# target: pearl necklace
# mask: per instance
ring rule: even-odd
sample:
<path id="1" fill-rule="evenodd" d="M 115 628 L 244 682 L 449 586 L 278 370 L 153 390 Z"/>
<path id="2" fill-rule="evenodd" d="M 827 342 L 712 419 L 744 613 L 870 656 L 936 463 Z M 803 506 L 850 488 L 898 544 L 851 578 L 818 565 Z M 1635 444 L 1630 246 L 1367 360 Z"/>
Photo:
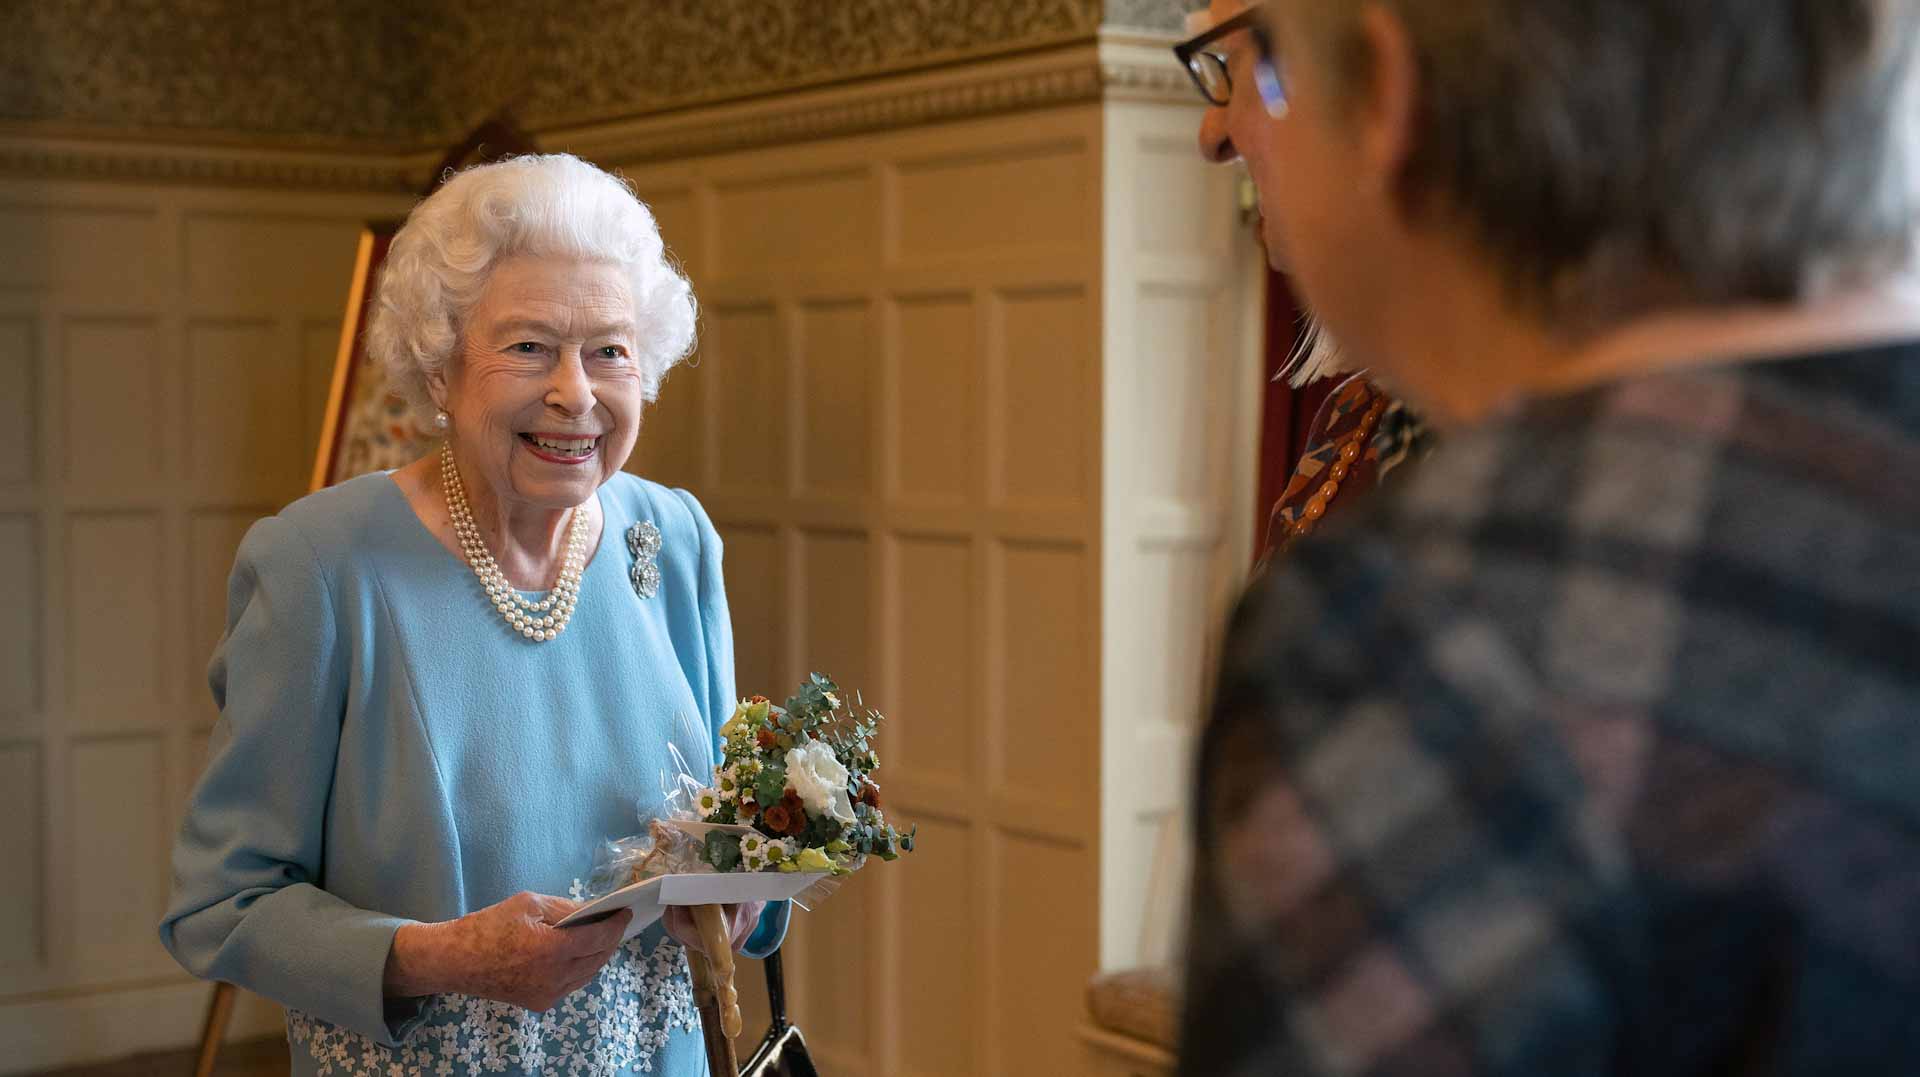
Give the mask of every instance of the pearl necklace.
<path id="1" fill-rule="evenodd" d="M 486 545 L 470 511 L 450 444 L 443 446 L 441 464 L 442 483 L 452 524 L 466 559 L 500 616 L 524 637 L 537 642 L 551 641 L 564 631 L 577 604 L 579 583 L 585 564 L 589 515 L 578 508 L 572 510 L 565 556 L 554 586 L 544 599 L 531 602 L 509 583 Z"/>

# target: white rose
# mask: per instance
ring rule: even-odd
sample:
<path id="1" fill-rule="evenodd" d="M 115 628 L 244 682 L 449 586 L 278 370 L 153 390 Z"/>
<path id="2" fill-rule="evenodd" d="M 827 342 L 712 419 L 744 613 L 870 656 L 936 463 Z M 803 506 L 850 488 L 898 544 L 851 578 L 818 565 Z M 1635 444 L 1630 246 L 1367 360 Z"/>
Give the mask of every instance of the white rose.
<path id="1" fill-rule="evenodd" d="M 812 814 L 830 816 L 844 824 L 852 824 L 855 820 L 847 790 L 848 773 L 827 744 L 814 739 L 804 746 L 789 750 L 785 758 L 788 783 Z"/>

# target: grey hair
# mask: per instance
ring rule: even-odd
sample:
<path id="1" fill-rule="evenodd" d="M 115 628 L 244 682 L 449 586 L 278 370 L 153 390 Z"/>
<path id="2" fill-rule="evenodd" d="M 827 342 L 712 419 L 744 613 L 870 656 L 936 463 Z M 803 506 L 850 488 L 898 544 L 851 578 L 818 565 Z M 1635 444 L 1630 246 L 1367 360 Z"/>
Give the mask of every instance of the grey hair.
<path id="1" fill-rule="evenodd" d="M 1400 14 L 1412 35 L 1423 77 L 1416 140 L 1399 192 L 1411 210 L 1455 217 L 1501 267 L 1512 292 L 1571 330 L 1667 305 L 1800 301 L 1898 273 L 1912 266 L 1920 224 L 1920 2 L 1901 0 L 1379 0 Z M 1354 16 L 1360 0 L 1314 0 L 1307 8 L 1318 50 L 1350 94 L 1369 62 Z"/>
<path id="2" fill-rule="evenodd" d="M 1292 352 L 1281 366 L 1275 380 L 1284 377 L 1292 388 L 1299 389 L 1320 380 L 1351 372 L 1344 351 L 1337 340 L 1323 324 L 1310 314 L 1303 315 Z"/>
<path id="3" fill-rule="evenodd" d="M 625 181 L 569 154 L 517 157 L 460 171 L 415 207 L 393 241 L 382 267 L 366 334 L 368 354 L 383 365 L 393 391 L 418 409 L 430 408 L 429 377 L 442 371 L 457 349 L 465 319 L 482 292 L 495 264 L 512 254 L 559 255 L 615 264 L 629 272 L 639 337 L 635 346 L 645 401 L 653 401 L 667 372 L 689 354 L 695 337 L 696 307 L 690 284 L 670 258 L 651 212 Z"/>

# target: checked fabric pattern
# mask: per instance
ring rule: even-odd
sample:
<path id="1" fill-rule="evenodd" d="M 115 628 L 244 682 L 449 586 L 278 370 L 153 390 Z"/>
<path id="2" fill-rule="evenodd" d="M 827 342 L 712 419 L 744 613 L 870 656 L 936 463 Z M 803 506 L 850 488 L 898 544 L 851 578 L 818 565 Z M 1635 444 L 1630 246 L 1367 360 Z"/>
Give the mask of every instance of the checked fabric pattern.
<path id="1" fill-rule="evenodd" d="M 1202 740 L 1195 886 L 1180 1070 L 1193 1075 L 1920 1074 L 1920 522 L 1920 343 L 1742 364 L 1641 380 L 1542 404 L 1450 437 L 1408 480 L 1296 546 L 1248 594 L 1229 633 L 1214 714 Z"/>

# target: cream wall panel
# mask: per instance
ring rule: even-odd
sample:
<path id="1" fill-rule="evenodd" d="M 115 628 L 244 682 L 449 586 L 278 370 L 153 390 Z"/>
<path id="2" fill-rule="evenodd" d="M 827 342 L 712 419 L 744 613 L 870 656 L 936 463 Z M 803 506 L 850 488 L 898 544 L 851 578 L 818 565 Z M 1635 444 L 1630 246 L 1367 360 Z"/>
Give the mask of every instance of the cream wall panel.
<path id="1" fill-rule="evenodd" d="M 879 953 L 871 943 L 878 920 L 876 904 L 879 879 L 863 873 L 848 878 L 839 889 L 813 912 L 802 914 L 808 955 L 819 955 L 819 959 L 805 961 L 798 982 L 810 1004 L 803 1026 L 810 1046 L 817 1044 L 825 1071 L 877 1077 L 888 1070 L 874 1064 L 874 1043 L 878 1030 L 874 1014 Z"/>
<path id="2" fill-rule="evenodd" d="M 669 252 L 683 260 L 688 250 L 705 245 L 699 229 L 699 209 L 694 191 L 689 187 L 676 186 L 656 189 L 640 189 L 636 193 L 652 212 Z"/>
<path id="3" fill-rule="evenodd" d="M 786 342 L 774 310 L 771 305 L 710 311 L 708 360 L 712 365 L 708 383 L 714 398 L 717 483 L 726 489 L 761 490 L 785 489 L 790 452 L 787 437 L 790 396 L 787 390 Z"/>
<path id="4" fill-rule="evenodd" d="M 971 610 L 979 581 L 973 569 L 973 550 L 968 541 L 933 537 L 902 537 L 895 543 L 895 578 L 889 590 L 896 607 L 893 635 L 899 669 L 889 706 L 911 719 L 892 724 L 884 732 L 888 750 L 884 758 L 893 775 L 921 784 L 932 783 L 947 789 L 967 789 L 979 783 L 977 661 L 980 643 Z"/>
<path id="5" fill-rule="evenodd" d="M 8 253 L 0 262 L 0 288 L 19 288 L 44 293 L 77 292 L 97 297 L 100 307 L 117 312 L 144 308 L 158 299 L 161 281 L 172 268 L 147 255 L 164 249 L 161 216 L 151 208 L 94 207 L 80 208 L 8 200 L 0 203 L 0 249 Z"/>
<path id="6" fill-rule="evenodd" d="M 979 470 L 981 372 L 975 359 L 979 353 L 974 305 L 967 294 L 902 298 L 894 308 L 899 360 L 893 382 L 898 388 L 892 412 L 896 417 L 886 459 L 896 474 L 894 489 L 901 497 L 939 501 L 965 501 L 975 492 Z"/>
<path id="7" fill-rule="evenodd" d="M 871 434 L 876 411 L 875 328 L 866 303 L 809 303 L 801 308 L 800 323 L 802 377 L 799 404 L 802 416 L 801 458 L 803 486 L 811 493 L 861 495 L 872 487 L 873 449 Z"/>
<path id="8" fill-rule="evenodd" d="M 303 380 L 300 358 L 279 347 L 270 322 L 192 326 L 188 334 L 188 416 L 190 469 L 204 495 L 257 502 L 289 500 L 298 494 L 312 465 L 304 443 L 307 421 L 303 411 Z"/>
<path id="9" fill-rule="evenodd" d="M 782 685 L 787 681 L 784 623 L 787 615 L 785 556 L 780 536 L 774 528 L 718 523 L 725 547 L 724 568 L 735 642 L 737 690 L 742 696 L 763 693 L 784 697 Z"/>
<path id="10" fill-rule="evenodd" d="M 189 301 L 197 313 L 243 316 L 269 308 L 292 314 L 337 314 L 343 310 L 357 248 L 359 227 L 347 221 L 269 215 L 189 212 L 183 222 Z"/>
<path id="11" fill-rule="evenodd" d="M 157 514 L 146 512 L 75 514 L 69 518 L 66 549 L 68 575 L 65 590 L 69 627 L 65 650 L 67 695 L 74 707 L 69 722 L 124 722 L 148 714 L 171 695 L 163 673 L 163 639 L 174 627 L 163 622 L 165 559 Z"/>
<path id="12" fill-rule="evenodd" d="M 876 203 L 876 183 L 867 169 L 847 169 L 821 173 L 759 176 L 742 182 L 724 182 L 716 187 L 716 245 L 706 256 L 713 260 L 709 272 L 733 275 L 823 264 L 854 264 L 875 259 L 880 225 L 872 209 Z"/>
<path id="13" fill-rule="evenodd" d="M 211 729 L 206 729 L 190 733 L 187 740 L 187 755 L 189 763 L 189 774 L 192 779 L 197 779 L 204 771 L 206 764 L 210 761 L 211 745 Z"/>
<path id="14" fill-rule="evenodd" d="M 45 589 L 39 546 L 31 516 L 23 513 L 0 515 L 0 592 L 9 598 L 0 605 L 0 734 L 10 726 L 36 717 L 41 708 L 42 602 Z"/>
<path id="15" fill-rule="evenodd" d="M 875 685 L 871 638 L 873 623 L 871 594 L 870 543 L 863 535 L 816 533 L 803 535 L 804 605 L 803 636 L 807 646 L 796 658 L 806 669 L 798 671 L 801 675 L 815 669 L 826 672 L 852 690 Z"/>
<path id="16" fill-rule="evenodd" d="M 965 928 L 977 922 L 982 910 L 974 883 L 982 859 L 976 847 L 974 828 L 963 823 L 924 815 L 918 819 L 922 847 L 912 855 L 912 870 L 899 873 L 898 888 L 906 915 L 894 957 L 900 971 L 901 1074 L 929 1075 L 979 1072 L 983 1057 L 980 1029 L 987 992 L 983 964 L 985 954 Z M 938 917 L 921 914 L 938 909 Z"/>
<path id="17" fill-rule="evenodd" d="M 37 378 L 38 355 L 32 323 L 26 318 L 0 318 L 0 486 L 32 482 L 37 472 Z"/>
<path id="18" fill-rule="evenodd" d="M 1137 193 L 1152 210 L 1134 215 L 1135 249 L 1138 253 L 1205 257 L 1227 265 L 1235 261 L 1236 217 L 1232 212 L 1223 212 L 1222 188 L 1234 172 L 1197 164 L 1196 131 L 1166 133 L 1163 129 L 1120 144 L 1119 149 L 1127 155 L 1132 191 Z"/>
<path id="19" fill-rule="evenodd" d="M 1131 365 L 1136 379 L 1135 393 L 1143 412 L 1129 436 L 1134 495 L 1176 502 L 1204 497 L 1218 489 L 1223 443 L 1209 417 L 1218 414 L 1222 401 L 1214 397 L 1223 387 L 1214 373 L 1223 366 L 1214 316 L 1219 310 L 1209 295 L 1149 288 L 1142 289 L 1134 315 L 1138 350 Z"/>
<path id="20" fill-rule="evenodd" d="M 38 966 L 44 959 L 42 891 L 44 858 L 41 758 L 37 744 L 0 744 L 0 861 L 7 869 L 0 872 L 0 908 L 7 912 L 0 920 L 0 969 L 19 966 Z"/>
<path id="21" fill-rule="evenodd" d="M 332 378 L 338 357 L 341 328 L 338 316 L 330 319 L 305 320 L 300 327 L 299 367 L 300 373 L 301 444 L 304 463 L 310 465 L 318 451 L 320 434 L 331 389 Z"/>
<path id="22" fill-rule="evenodd" d="M 1234 171 L 1206 165 L 1192 149 L 1197 110 L 1147 103 L 1114 103 L 1104 114 L 1102 338 L 1106 368 L 1101 390 L 1102 548 L 1100 812 L 1101 965 L 1119 967 L 1166 959 L 1180 930 L 1187 868 L 1177 853 L 1187 829 L 1189 751 L 1206 703 L 1207 676 L 1227 611 L 1244 578 L 1250 554 L 1260 394 L 1260 252 L 1238 227 Z"/>
<path id="23" fill-rule="evenodd" d="M 169 834 L 161 740 L 158 734 L 75 741 L 69 752 L 68 814 L 74 839 L 70 881 L 63 891 L 74 916 L 73 957 L 79 968 L 96 975 L 123 975 L 132 969 L 149 973 L 164 969 L 170 961 L 161 949 L 154 928 L 166 904 L 167 857 L 163 835 Z"/>
<path id="24" fill-rule="evenodd" d="M 995 710 L 1004 722 L 994 738 L 994 789 L 1028 801 L 1063 822 L 1085 814 L 1084 793 L 1098 784 L 1096 738 L 1068 717 L 1086 711 L 1081 679 L 1092 670 L 1092 640 L 1083 614 L 1089 597 L 1089 565 L 1083 549 L 1011 545 L 999 554 L 999 574 L 1004 590 L 1003 619 L 996 635 L 1003 647 L 998 663 L 1003 679 L 1003 699 Z"/>
<path id="25" fill-rule="evenodd" d="M 64 325 L 62 355 L 65 478 L 73 492 L 89 495 L 120 495 L 149 492 L 165 472 L 166 442 L 162 435 L 166 399 L 167 364 L 154 323 L 145 319 L 134 321 L 73 320 Z"/>
<path id="26" fill-rule="evenodd" d="M 167 888 L 164 864 L 188 789 L 201 769 L 213 710 L 203 672 L 221 621 L 232 546 L 247 522 L 301 493 L 337 346 L 338 323 L 360 222 L 404 211 L 408 198 L 127 184 L 0 180 L 0 397 L 0 585 L 17 598 L 0 617 L 0 740 L 9 744 L 0 791 L 32 799 L 32 812 L 0 803 L 0 864 L 0 923 L 29 933 L 41 961 L 0 964 L 0 1074 L 34 1070 L 193 1043 L 208 992 L 161 953 L 152 930 Z M 277 1011 L 253 999 L 242 1003 L 233 1034 L 254 1036 L 277 1026 Z M 36 775 L 23 793 L 13 771 L 25 757 Z M 0 949 L 17 952 L 20 937 L 9 934 Z M 32 837 L 32 859 L 18 851 Z"/>
<path id="27" fill-rule="evenodd" d="M 1149 550 L 1136 555 L 1128 599 L 1143 623 L 1154 626 L 1155 631 L 1131 636 L 1136 649 L 1130 665 L 1136 672 L 1137 704 L 1144 713 L 1187 724 L 1197 717 L 1196 709 L 1206 690 L 1205 679 L 1213 658 L 1206 643 L 1217 631 L 1212 603 L 1206 601 L 1215 567 L 1212 549 L 1203 547 Z"/>
<path id="28" fill-rule="evenodd" d="M 705 451 L 695 486 L 725 535 L 740 690 L 785 694 L 809 668 L 828 671 L 891 715 L 880 747 L 889 816 L 923 826 L 921 851 L 866 873 L 819 909 L 798 916 L 786 950 L 795 1008 L 827 1070 L 849 1074 L 1067 1074 L 1081 994 L 1097 949 L 1097 748 L 1098 485 L 1099 108 L 1084 106 L 628 168 L 637 190 L 658 195 L 662 229 L 691 274 L 704 311 L 700 400 L 662 396 L 635 465 L 649 475 L 661 454 L 645 442 L 693 426 Z M 1040 1012 L 1008 995 L 1025 962 L 1005 924 L 1048 923 L 1057 991 Z M 988 763 L 1027 748 L 1083 784 L 1047 776 L 1062 810 L 986 789 Z M 1065 873 L 1039 889 L 999 874 L 1008 823 L 1049 836 L 1045 854 L 1018 858 L 1023 869 Z M 987 1030 L 1017 1013 L 1019 1050 L 993 1048 Z M 1011 710 L 1004 665 L 1014 651 L 1022 706 Z M 1036 718 L 1025 702 L 1068 700 L 1075 706 Z"/>
<path id="29" fill-rule="evenodd" d="M 234 510 L 201 510 L 190 514 L 187 544 L 189 561 L 188 598 L 183 611 L 186 621 L 182 696 L 210 719 L 217 713 L 207 687 L 208 663 L 226 628 L 228 582 L 235 555 L 249 527 L 267 511 L 254 509 Z"/>
<path id="30" fill-rule="evenodd" d="M 1004 387 L 998 489 L 1007 501 L 1062 505 L 1080 504 L 1090 496 L 1091 473 L 1087 435 L 1097 404 L 1089 398 L 1089 378 L 1095 323 L 1084 292 L 1076 289 L 1014 293 L 1001 300 L 1001 347 L 1005 356 Z"/>
<path id="31" fill-rule="evenodd" d="M 671 372 L 661 388 L 659 398 L 643 412 L 640 437 L 627 468 L 647 478 L 674 487 L 697 487 L 703 485 L 706 452 L 703 416 L 708 365 L 699 356 Z M 747 417 L 737 424 L 728 424 L 729 435 L 750 436 L 758 426 L 755 418 Z"/>
<path id="32" fill-rule="evenodd" d="M 1073 1029 L 1083 1020 L 1085 987 L 1096 957 L 1094 933 L 1073 928 L 1072 921 L 1098 883 L 1092 851 L 1079 846 L 1003 832 L 995 838 L 987 869 L 1002 887 L 1019 889 L 1019 897 L 996 921 L 993 976 L 996 982 L 990 1028 L 993 1057 L 985 1072 L 1051 1075 L 1083 1072 L 1078 1050 L 1072 1038 L 1054 1032 Z"/>
<path id="33" fill-rule="evenodd" d="M 1014 256 L 1034 248 L 1079 251 L 1088 245 L 1087 219 L 1082 213 L 1061 210 L 1075 206 L 1089 193 L 1092 167 L 1086 146 L 1070 141 L 905 162 L 899 169 L 899 255 L 902 260 L 937 259 L 958 255 Z"/>

